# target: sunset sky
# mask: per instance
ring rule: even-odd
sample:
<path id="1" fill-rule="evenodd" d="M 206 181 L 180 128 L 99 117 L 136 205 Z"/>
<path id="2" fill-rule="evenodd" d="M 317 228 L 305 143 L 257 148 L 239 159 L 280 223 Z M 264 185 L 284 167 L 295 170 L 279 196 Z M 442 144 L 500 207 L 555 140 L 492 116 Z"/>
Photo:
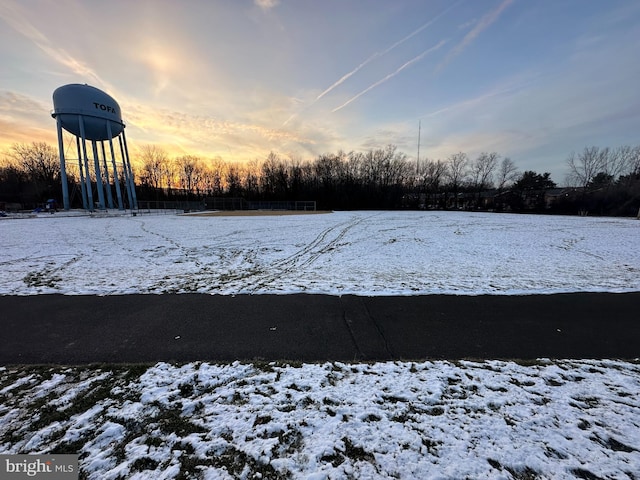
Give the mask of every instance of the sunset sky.
<path id="1" fill-rule="evenodd" d="M 127 140 L 132 148 L 156 143 L 172 156 L 191 154 L 233 161 L 263 160 L 270 151 L 305 160 L 327 152 L 362 150 L 395 144 L 413 160 L 417 154 L 419 121 L 421 125 L 420 158 L 438 159 L 463 150 L 473 158 L 482 151 L 495 151 L 512 159 L 521 170 L 549 171 L 556 182 L 563 183 L 568 155 L 587 146 L 640 145 L 640 1 L 632 0 L 199 0 L 0 0 L 0 152 L 16 142 L 46 141 L 56 146 L 51 94 L 59 85 L 83 82 L 108 92 L 119 102 L 127 128 Z"/>

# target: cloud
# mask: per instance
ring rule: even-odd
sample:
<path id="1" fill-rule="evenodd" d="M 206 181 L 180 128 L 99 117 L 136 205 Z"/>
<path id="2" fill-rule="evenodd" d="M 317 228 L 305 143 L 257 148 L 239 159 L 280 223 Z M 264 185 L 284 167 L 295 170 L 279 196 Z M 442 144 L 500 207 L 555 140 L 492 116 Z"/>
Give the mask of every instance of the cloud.
<path id="1" fill-rule="evenodd" d="M 254 4 L 259 7 L 263 10 L 266 11 L 276 7 L 279 3 L 279 0 L 254 0 Z"/>
<path id="2" fill-rule="evenodd" d="M 426 56 L 442 47 L 447 41 L 443 40 L 436 45 L 426 50 L 419 55 L 410 60 L 388 75 L 368 87 L 367 88 L 351 98 L 341 105 L 333 109 L 332 112 L 337 112 L 351 103 L 361 96 L 378 86 L 392 78 L 411 65 L 421 60 Z"/>
<path id="3" fill-rule="evenodd" d="M 47 112 L 51 109 L 51 106 L 22 94 L 10 91 L 0 91 L 0 115 L 6 115 L 29 116 L 42 113 Z"/>
<path id="4" fill-rule="evenodd" d="M 189 75 L 201 75 L 202 69 L 191 61 L 187 49 L 178 35 L 169 35 L 160 36 L 150 35 L 141 35 L 138 41 L 138 48 L 128 53 L 135 64 L 145 67 L 139 75 L 149 77 L 149 90 L 156 99 L 166 90 L 188 80 Z"/>
<path id="5" fill-rule="evenodd" d="M 494 10 L 485 15 L 477 22 L 472 30 L 464 36 L 462 40 L 454 47 L 440 64 L 436 68 L 436 72 L 440 71 L 473 42 L 481 33 L 498 19 L 500 15 L 514 0 L 503 0 L 501 4 Z"/>
<path id="6" fill-rule="evenodd" d="M 137 134 L 138 139 L 145 138 L 144 142 L 162 143 L 164 147 L 171 151 L 179 150 L 181 154 L 185 153 L 212 156 L 219 155 L 226 158 L 230 153 L 234 160 L 248 160 L 265 155 L 271 150 L 294 150 L 301 149 L 307 151 L 312 150 L 318 141 L 318 135 L 313 131 L 313 136 L 284 129 L 270 128 L 259 122 L 239 120 L 225 120 L 209 116 L 190 115 L 182 112 L 166 109 L 159 109 L 140 104 L 127 105 L 128 129 L 132 128 L 131 134 Z"/>
<path id="7" fill-rule="evenodd" d="M 34 126 L 32 122 L 18 123 L 14 120 L 8 121 L 0 117 L 0 130 L 3 134 L 0 138 L 0 163 L 2 160 L 2 154 L 10 149 L 13 144 L 18 143 L 22 143 L 29 144 L 35 141 L 43 141 L 53 145 L 57 145 L 57 139 L 56 135 L 55 124 L 48 128 Z"/>
<path id="8" fill-rule="evenodd" d="M 9 91 L 0 91 L 0 133 L 0 152 L 8 150 L 13 143 L 30 143 L 34 141 L 46 141 L 52 143 L 56 141 L 56 131 L 55 122 L 49 115 L 51 105 L 18 93 Z"/>
<path id="9" fill-rule="evenodd" d="M 6 2 L 0 5 L 0 17 L 15 30 L 28 39 L 44 52 L 48 57 L 65 67 L 73 73 L 104 87 L 108 87 L 108 84 L 89 66 L 74 57 L 64 50 L 53 47 L 49 39 L 30 22 L 29 22 L 16 3 Z"/>

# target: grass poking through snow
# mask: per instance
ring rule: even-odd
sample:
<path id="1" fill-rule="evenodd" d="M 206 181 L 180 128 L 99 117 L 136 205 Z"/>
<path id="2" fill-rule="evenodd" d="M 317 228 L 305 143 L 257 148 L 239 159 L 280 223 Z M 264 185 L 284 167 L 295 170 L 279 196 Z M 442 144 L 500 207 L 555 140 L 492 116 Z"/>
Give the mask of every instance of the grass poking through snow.
<path id="1" fill-rule="evenodd" d="M 175 479 L 210 478 L 494 478 L 533 479 L 558 478 L 640 478 L 640 366 L 634 362 L 586 361 L 543 361 L 522 366 L 514 362 L 393 362 L 370 364 L 217 364 L 193 363 L 182 365 L 158 364 L 151 366 L 106 365 L 83 367 L 5 367 L 0 370 L 0 453 L 80 453 L 81 479 L 160 478 Z"/>

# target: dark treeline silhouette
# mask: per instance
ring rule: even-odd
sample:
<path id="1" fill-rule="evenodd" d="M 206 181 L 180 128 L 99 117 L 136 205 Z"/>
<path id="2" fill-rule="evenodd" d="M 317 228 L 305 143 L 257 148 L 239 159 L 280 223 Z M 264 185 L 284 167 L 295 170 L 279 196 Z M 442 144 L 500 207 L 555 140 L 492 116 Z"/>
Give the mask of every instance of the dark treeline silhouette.
<path id="1" fill-rule="evenodd" d="M 60 166 L 57 149 L 45 143 L 34 143 L 30 145 L 20 144 L 13 145 L 10 151 L 5 154 L 4 162 L 0 163 L 0 204 L 14 203 L 29 208 L 50 198 L 57 198 L 61 193 Z"/>
<path id="2" fill-rule="evenodd" d="M 640 147 L 599 148 L 589 147 L 568 157 L 566 186 L 558 187 L 547 172 L 519 171 L 513 161 L 494 152 L 485 152 L 472 159 L 464 152 L 455 153 L 443 160 L 420 159 L 417 163 L 392 145 L 363 152 L 342 152 L 323 154 L 312 160 L 282 157 L 272 152 L 264 160 L 241 163 L 226 162 L 220 158 L 206 159 L 191 155 L 170 158 L 161 148 L 146 144 L 133 159 L 138 199 L 144 201 L 187 201 L 204 203 L 207 198 L 233 198 L 251 201 L 316 201 L 318 209 L 334 210 L 365 209 L 451 209 L 549 213 L 636 216 L 640 207 Z M 6 154 L 0 167 L 0 209 L 10 203 L 27 208 L 60 196 L 60 168 L 56 149 L 42 142 L 29 145 L 17 144 Z M 77 175 L 71 170 L 68 174 L 73 207 L 81 207 Z"/>

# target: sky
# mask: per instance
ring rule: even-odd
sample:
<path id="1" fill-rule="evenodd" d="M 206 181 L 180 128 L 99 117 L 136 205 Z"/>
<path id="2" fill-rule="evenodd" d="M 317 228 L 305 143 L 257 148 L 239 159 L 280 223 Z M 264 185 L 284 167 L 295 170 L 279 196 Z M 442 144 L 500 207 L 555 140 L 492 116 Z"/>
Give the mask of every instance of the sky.
<path id="1" fill-rule="evenodd" d="M 561 184 L 567 172 L 566 158 L 588 146 L 612 147 L 640 144 L 640 95 L 638 91 L 640 30 L 640 3 L 636 0 L 225 0 L 111 0 L 0 0 L 0 152 L 19 142 L 44 141 L 56 145 L 56 125 L 50 114 L 54 89 L 70 83 L 90 84 L 112 95 L 120 104 L 131 151 L 150 144 L 163 148 L 171 157 L 188 154 L 234 162 L 262 160 L 272 151 L 286 158 L 309 160 L 327 152 L 368 150 L 394 144 L 412 160 L 419 159 L 443 159 L 462 150 L 472 158 L 485 151 L 511 158 L 521 171 L 549 172 Z"/>

